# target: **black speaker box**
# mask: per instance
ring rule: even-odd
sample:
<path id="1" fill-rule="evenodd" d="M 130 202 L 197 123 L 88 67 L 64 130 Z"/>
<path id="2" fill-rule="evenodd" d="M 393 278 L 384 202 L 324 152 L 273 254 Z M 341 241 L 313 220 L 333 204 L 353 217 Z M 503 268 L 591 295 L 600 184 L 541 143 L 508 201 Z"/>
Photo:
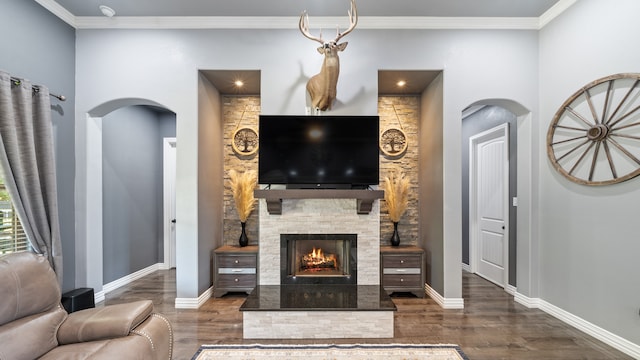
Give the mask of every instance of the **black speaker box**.
<path id="1" fill-rule="evenodd" d="M 79 288 L 64 293 L 62 296 L 62 304 L 66 311 L 70 313 L 81 310 L 95 307 L 94 294 L 93 288 Z"/>

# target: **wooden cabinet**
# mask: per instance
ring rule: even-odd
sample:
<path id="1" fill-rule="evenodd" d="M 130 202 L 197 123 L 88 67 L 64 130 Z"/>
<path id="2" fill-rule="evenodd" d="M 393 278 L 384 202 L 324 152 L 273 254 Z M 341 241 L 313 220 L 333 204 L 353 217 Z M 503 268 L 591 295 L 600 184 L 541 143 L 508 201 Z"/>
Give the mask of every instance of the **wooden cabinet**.
<path id="1" fill-rule="evenodd" d="M 394 292 L 410 292 L 421 298 L 425 296 L 424 252 L 421 248 L 414 246 L 381 246 L 381 274 L 382 284 L 386 292 L 390 294 Z"/>
<path id="2" fill-rule="evenodd" d="M 219 297 L 229 292 L 245 292 L 248 294 L 254 289 L 257 284 L 257 264 L 258 246 L 251 246 L 241 247 L 225 245 L 219 248 L 214 251 L 214 288 L 213 297 Z"/>

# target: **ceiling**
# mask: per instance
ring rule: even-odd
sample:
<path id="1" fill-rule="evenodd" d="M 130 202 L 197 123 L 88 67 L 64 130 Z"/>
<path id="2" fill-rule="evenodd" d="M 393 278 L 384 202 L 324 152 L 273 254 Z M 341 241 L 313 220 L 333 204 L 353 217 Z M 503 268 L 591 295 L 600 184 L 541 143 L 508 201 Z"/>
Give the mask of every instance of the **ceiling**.
<path id="1" fill-rule="evenodd" d="M 297 16 L 305 9 L 315 16 L 336 16 L 345 15 L 348 7 L 347 0 L 179 0 L 55 0 L 58 4 L 75 16 L 102 16 L 98 5 L 107 5 L 115 10 L 117 16 Z M 425 16 L 448 17 L 540 17 L 560 0 L 358 0 L 357 5 L 360 16 Z"/>
<path id="2" fill-rule="evenodd" d="M 324 17 L 346 17 L 349 5 L 347 0 L 148 0 L 35 0 L 43 6 L 73 25 L 82 28 L 82 24 L 99 27 L 110 27 L 108 23 L 98 23 L 104 17 L 99 8 L 101 4 L 115 9 L 114 24 L 119 25 L 118 20 L 129 20 L 143 24 L 147 18 L 156 23 L 161 19 L 184 19 L 210 17 L 220 22 L 219 17 L 251 17 L 267 19 L 273 23 L 275 18 L 298 17 L 302 11 L 307 10 L 311 16 Z M 553 12 L 553 8 L 569 7 L 576 0 L 357 0 L 357 6 L 359 19 L 392 19 L 396 27 L 404 22 L 411 26 L 428 21 L 438 23 L 439 19 L 454 24 L 472 23 L 476 21 L 489 22 L 538 20 Z M 421 93 L 439 73 L 439 71 L 383 70 L 378 73 L 378 93 L 386 95 L 405 95 Z M 260 74 L 259 70 L 247 71 L 217 71 L 201 71 L 221 93 L 229 95 L 254 95 L 260 93 Z M 241 87 L 234 86 L 234 82 L 241 78 L 245 84 Z M 403 88 L 396 86 L 399 79 L 407 82 Z M 366 25 L 366 21 L 359 21 L 359 26 Z M 239 24 L 246 23 L 246 19 L 241 19 Z"/>

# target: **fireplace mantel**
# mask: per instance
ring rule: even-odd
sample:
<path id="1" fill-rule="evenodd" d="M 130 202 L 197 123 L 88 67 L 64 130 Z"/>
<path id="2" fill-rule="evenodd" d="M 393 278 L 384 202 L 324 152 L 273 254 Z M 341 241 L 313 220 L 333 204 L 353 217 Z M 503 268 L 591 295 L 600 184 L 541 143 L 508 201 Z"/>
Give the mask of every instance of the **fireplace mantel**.
<path id="1" fill-rule="evenodd" d="M 265 198 L 267 205 L 267 211 L 272 215 L 282 215 L 282 199 L 357 199 L 357 214 L 367 214 L 371 211 L 374 200 L 384 198 L 384 190 L 355 190 L 333 189 L 292 189 L 286 190 L 271 189 L 267 190 L 254 190 L 254 196 L 257 198 Z"/>

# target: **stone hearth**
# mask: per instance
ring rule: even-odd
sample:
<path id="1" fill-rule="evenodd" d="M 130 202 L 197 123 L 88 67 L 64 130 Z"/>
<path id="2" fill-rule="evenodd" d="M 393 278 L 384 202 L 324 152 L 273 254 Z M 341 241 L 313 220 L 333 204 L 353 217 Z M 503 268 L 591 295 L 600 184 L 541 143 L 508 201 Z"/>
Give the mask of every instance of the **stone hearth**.
<path id="1" fill-rule="evenodd" d="M 268 285 L 258 286 L 249 296 L 240 309 L 243 314 L 243 339 L 309 339 L 332 338 L 392 338 L 394 334 L 394 314 L 396 307 L 380 286 L 371 285 Z"/>

